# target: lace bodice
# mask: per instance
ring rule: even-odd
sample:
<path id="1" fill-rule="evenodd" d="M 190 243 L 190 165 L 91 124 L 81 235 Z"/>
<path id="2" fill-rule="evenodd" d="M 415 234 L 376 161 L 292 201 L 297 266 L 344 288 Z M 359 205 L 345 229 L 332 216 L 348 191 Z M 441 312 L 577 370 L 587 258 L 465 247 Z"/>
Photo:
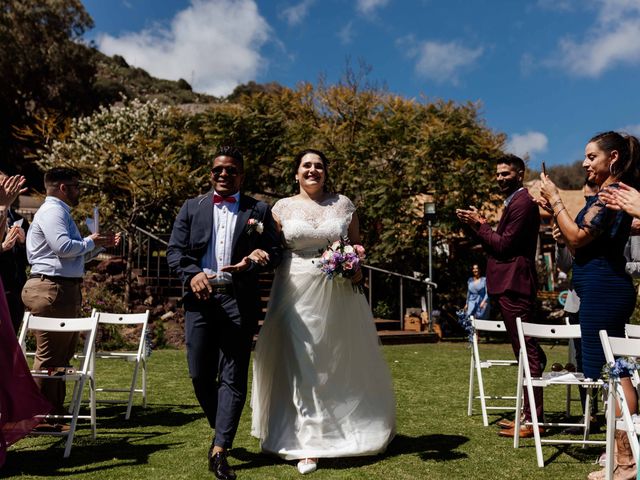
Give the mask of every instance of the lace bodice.
<path id="1" fill-rule="evenodd" d="M 296 197 L 291 197 L 279 200 L 273 207 L 273 212 L 278 218 L 281 224 L 287 248 L 295 254 L 302 256 L 317 256 L 320 249 L 324 249 L 328 242 L 333 242 L 341 236 L 347 236 L 348 228 L 355 208 L 352 202 L 346 197 L 342 195 L 333 195 L 321 202 L 317 202 Z"/>

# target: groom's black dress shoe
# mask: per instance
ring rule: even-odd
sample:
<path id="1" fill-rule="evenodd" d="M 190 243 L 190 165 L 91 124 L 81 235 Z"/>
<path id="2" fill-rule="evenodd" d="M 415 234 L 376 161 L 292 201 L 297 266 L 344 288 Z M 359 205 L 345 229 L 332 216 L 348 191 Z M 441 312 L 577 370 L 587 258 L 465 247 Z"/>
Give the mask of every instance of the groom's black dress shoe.
<path id="1" fill-rule="evenodd" d="M 229 465 L 227 461 L 227 456 L 226 452 L 219 452 L 213 455 L 213 449 L 211 449 L 208 454 L 209 464 L 209 470 L 220 480 L 236 480 L 236 475 L 233 469 Z"/>

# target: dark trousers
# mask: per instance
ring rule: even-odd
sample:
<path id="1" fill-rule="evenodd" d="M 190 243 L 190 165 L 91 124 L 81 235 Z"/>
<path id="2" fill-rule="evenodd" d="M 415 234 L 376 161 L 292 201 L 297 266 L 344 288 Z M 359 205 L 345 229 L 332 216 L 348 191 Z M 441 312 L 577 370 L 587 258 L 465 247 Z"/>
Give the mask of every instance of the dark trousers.
<path id="1" fill-rule="evenodd" d="M 26 283 L 22 292 L 22 299 L 27 310 L 37 316 L 60 318 L 73 318 L 79 316 L 82 300 L 81 285 L 80 281 L 54 280 L 46 278 L 30 278 Z M 68 366 L 74 354 L 78 338 L 78 332 L 68 333 L 36 331 L 36 353 L 33 368 L 37 370 L 53 367 L 64 367 Z M 52 413 L 60 415 L 65 413 L 64 404 L 66 385 L 62 381 L 37 378 L 35 380 L 42 393 L 54 406 Z"/>
<path id="2" fill-rule="evenodd" d="M 572 339 L 575 351 L 576 359 L 576 368 L 578 372 L 583 372 L 582 351 L 582 344 L 581 339 Z M 579 324 L 579 316 L 578 312 L 565 312 L 565 314 L 568 318 L 570 324 Z M 587 389 L 578 387 L 583 414 L 586 402 Z M 598 407 L 597 395 L 593 395 L 591 405 L 591 415 L 595 415 L 597 413 Z"/>
<path id="3" fill-rule="evenodd" d="M 193 300 L 186 306 L 185 321 L 185 333 L 189 371 L 197 398 L 207 418 L 211 428 L 215 430 L 214 445 L 226 448 L 231 448 L 235 436 L 247 394 L 248 372 L 253 334 L 256 328 L 244 326 L 240 316 L 236 299 L 230 296 L 217 294 L 211 297 L 209 301 L 201 302 Z"/>
<path id="4" fill-rule="evenodd" d="M 508 292 L 497 296 L 498 305 L 501 311 L 507 332 L 510 339 L 515 356 L 519 361 L 520 344 L 517 331 L 516 317 L 520 317 L 523 322 L 531 322 L 533 310 L 535 306 L 534 299 L 524 296 Z M 525 346 L 529 361 L 530 370 L 533 377 L 537 377 L 541 376 L 546 362 L 546 355 L 535 338 L 525 337 Z M 536 411 L 539 421 L 543 421 L 543 391 L 541 387 L 534 387 L 534 395 L 536 406 Z M 523 410 L 526 421 L 531 421 L 531 414 L 528 396 L 525 390 L 524 395 L 524 406 Z"/>

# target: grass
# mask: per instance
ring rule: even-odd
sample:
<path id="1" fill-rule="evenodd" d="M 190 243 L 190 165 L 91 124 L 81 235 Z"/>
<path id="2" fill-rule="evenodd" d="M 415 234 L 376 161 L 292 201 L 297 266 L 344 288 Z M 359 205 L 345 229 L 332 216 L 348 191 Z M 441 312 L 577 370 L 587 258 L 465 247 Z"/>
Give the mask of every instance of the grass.
<path id="1" fill-rule="evenodd" d="M 523 440 L 521 449 L 513 450 L 511 440 L 498 438 L 496 426 L 483 427 L 479 410 L 472 418 L 466 415 L 469 351 L 466 342 L 383 347 L 394 379 L 397 400 L 398 434 L 386 452 L 381 456 L 321 460 L 320 469 L 309 478 L 320 479 L 500 479 L 584 479 L 594 468 L 593 462 L 602 449 L 574 446 L 544 446 L 543 451 L 547 464 L 544 469 L 537 468 L 533 440 Z M 206 454 L 211 438 L 211 433 L 195 399 L 187 372 L 184 352 L 172 350 L 155 351 L 150 359 L 149 402 L 147 409 L 135 406 L 130 421 L 124 421 L 124 405 L 98 405 L 98 438 L 93 442 L 87 427 L 81 426 L 69 459 L 62 459 L 63 441 L 52 437 L 28 437 L 10 448 L 6 464 L 0 473 L 3 478 L 22 478 L 125 479 L 129 480 L 150 478 L 181 479 L 215 478 L 207 471 Z M 250 407 L 245 408 L 230 460 L 240 479 L 301 479 L 293 464 L 260 453 L 258 441 L 249 435 Z M 487 389 L 513 392 L 515 383 L 515 369 L 494 369 L 486 372 Z M 123 363 L 111 361 L 97 364 L 98 377 L 113 382 L 122 376 Z M 547 412 L 564 410 L 564 387 L 550 389 L 545 396 Z M 490 358 L 510 358 L 512 348 L 499 344 L 483 345 Z M 566 362 L 567 348 L 546 346 L 549 362 Z M 489 421 L 495 423 L 501 416 L 492 414 Z M 580 410 L 576 403 L 573 412 Z"/>

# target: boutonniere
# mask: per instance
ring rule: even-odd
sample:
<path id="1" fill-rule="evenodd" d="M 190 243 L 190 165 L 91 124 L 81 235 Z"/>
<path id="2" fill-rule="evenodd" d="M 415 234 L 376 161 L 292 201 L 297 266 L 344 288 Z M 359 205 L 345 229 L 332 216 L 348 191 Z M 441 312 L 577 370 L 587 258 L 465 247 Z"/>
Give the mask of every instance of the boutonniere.
<path id="1" fill-rule="evenodd" d="M 255 230 L 258 234 L 262 234 L 264 230 L 264 226 L 263 223 L 255 219 L 252 218 L 248 220 L 246 230 L 248 234 L 252 234 Z"/>

